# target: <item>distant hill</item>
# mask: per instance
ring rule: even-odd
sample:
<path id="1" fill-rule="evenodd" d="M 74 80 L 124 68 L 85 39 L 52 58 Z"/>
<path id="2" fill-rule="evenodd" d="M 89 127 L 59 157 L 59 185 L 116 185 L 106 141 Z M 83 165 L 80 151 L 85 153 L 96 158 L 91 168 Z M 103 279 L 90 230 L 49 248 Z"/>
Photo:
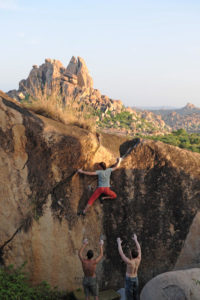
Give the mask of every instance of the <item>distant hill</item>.
<path id="1" fill-rule="evenodd" d="M 177 130 L 181 128 L 185 128 L 184 129 L 191 133 L 194 132 L 200 132 L 200 108 L 196 107 L 192 104 L 190 103 L 186 103 L 188 104 L 184 107 L 179 109 L 173 109 L 165 110 L 167 109 L 155 110 L 149 110 L 153 113 L 157 115 L 160 115 L 167 125 L 171 127 L 173 130 Z"/>
<path id="2" fill-rule="evenodd" d="M 147 110 L 151 111 L 158 110 L 173 110 L 178 109 L 178 107 L 166 106 L 135 106 L 137 107 L 133 107 L 133 109 L 140 110 Z"/>
<path id="3" fill-rule="evenodd" d="M 163 108 L 156 108 L 146 109 L 152 112 L 157 114 L 164 115 L 171 114 L 169 113 L 175 112 L 179 114 L 184 115 L 190 114 L 195 112 L 200 113 L 200 108 L 197 107 L 191 103 L 187 103 L 187 105 L 181 108 L 168 108 L 167 110 L 167 107 Z"/>

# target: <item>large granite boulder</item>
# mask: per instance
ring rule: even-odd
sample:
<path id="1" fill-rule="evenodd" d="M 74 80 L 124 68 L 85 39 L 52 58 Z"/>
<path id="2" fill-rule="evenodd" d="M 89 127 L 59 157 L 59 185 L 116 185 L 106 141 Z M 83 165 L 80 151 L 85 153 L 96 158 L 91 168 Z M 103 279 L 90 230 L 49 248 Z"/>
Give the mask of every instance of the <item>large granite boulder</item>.
<path id="1" fill-rule="evenodd" d="M 139 273 L 141 287 L 156 275 L 177 268 L 200 267 L 199 250 L 199 228 L 200 164 L 200 155 L 159 142 L 143 140 L 134 148 L 135 140 L 130 141 L 125 137 L 101 133 L 95 134 L 75 126 L 65 125 L 33 113 L 23 108 L 16 102 L 0 91 L 0 162 L 1 168 L 0 177 L 1 181 L 0 190 L 0 224 L 1 228 L 0 243 L 0 259 L 2 264 L 13 264 L 18 266 L 27 260 L 26 269 L 31 275 L 32 282 L 37 283 L 45 279 L 53 286 L 57 286 L 61 289 L 73 289 L 81 286 L 82 268 L 77 254 L 83 238 L 88 237 L 90 242 L 90 246 L 98 255 L 98 238 L 103 234 L 105 238 L 105 251 L 104 258 L 97 271 L 100 282 L 102 288 L 119 288 L 123 286 L 125 270 L 125 266 L 120 259 L 117 248 L 116 239 L 119 235 L 124 242 L 123 246 L 126 251 L 134 245 L 131 239 L 132 232 L 136 232 L 142 248 L 142 261 Z M 129 154 L 123 161 L 121 167 L 112 174 L 111 181 L 112 187 L 118 195 L 116 200 L 106 201 L 101 207 L 97 199 L 85 218 L 77 217 L 77 211 L 85 206 L 89 197 L 96 186 L 96 178 L 77 174 L 76 170 L 80 168 L 94 170 L 97 162 L 104 161 L 109 165 L 113 164 L 117 157 L 124 155 L 128 150 Z"/>
<path id="2" fill-rule="evenodd" d="M 141 293 L 140 298 L 142 300 L 167 300 L 165 299 L 172 300 L 200 300 L 200 268 L 193 269 L 178 271 L 168 272 L 157 276 L 148 282 L 144 287 Z"/>

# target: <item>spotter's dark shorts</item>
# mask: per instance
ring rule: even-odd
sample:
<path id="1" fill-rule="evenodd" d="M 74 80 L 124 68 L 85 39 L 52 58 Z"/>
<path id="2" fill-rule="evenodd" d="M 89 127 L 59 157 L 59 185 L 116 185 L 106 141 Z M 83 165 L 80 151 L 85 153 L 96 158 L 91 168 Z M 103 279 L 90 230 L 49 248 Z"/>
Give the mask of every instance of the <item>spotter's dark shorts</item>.
<path id="1" fill-rule="evenodd" d="M 96 277 L 84 277 L 83 280 L 83 284 L 85 296 L 88 297 L 90 293 L 91 294 L 94 296 L 98 296 L 99 294 L 99 289 L 97 279 Z"/>

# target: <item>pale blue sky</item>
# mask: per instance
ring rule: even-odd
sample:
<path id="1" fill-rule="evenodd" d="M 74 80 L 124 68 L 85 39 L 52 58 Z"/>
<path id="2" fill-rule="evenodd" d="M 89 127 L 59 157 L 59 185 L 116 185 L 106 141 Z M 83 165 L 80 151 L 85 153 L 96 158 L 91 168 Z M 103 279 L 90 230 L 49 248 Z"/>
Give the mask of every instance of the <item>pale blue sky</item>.
<path id="1" fill-rule="evenodd" d="M 53 58 L 61 61 L 66 67 L 72 55 L 83 57 L 94 80 L 94 88 L 98 88 L 103 93 L 114 99 L 121 99 L 128 106 L 157 106 L 161 105 L 178 106 L 184 106 L 188 101 L 200 107 L 200 0 L 170 0 L 166 1 L 148 0 L 70 0 L 45 1 L 5 0 L 0 0 L 0 89 L 6 92 L 11 89 L 18 88 L 18 84 L 21 79 L 27 78 L 33 64 L 41 65 L 45 58 Z"/>

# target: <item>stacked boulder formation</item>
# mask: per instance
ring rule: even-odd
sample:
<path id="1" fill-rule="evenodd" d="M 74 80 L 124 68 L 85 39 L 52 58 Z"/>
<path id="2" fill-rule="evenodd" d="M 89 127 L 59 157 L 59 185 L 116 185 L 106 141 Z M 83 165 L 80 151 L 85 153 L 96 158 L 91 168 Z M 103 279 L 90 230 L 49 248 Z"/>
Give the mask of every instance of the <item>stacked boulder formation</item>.
<path id="1" fill-rule="evenodd" d="M 85 104 L 97 109 L 104 111 L 109 108 L 110 110 L 121 111 L 123 105 L 120 100 L 113 100 L 106 96 L 101 94 L 99 90 L 93 88 L 93 80 L 89 73 L 88 69 L 83 58 L 79 57 L 75 58 L 73 55 L 66 69 L 59 60 L 51 59 L 45 59 L 45 63 L 40 66 L 34 65 L 27 79 L 24 79 L 20 81 L 18 90 L 12 90 L 7 93 L 10 97 L 20 101 L 29 98 L 30 96 L 37 99 L 43 96 L 47 97 L 51 95 L 61 95 L 64 102 L 73 104 Z"/>
<path id="2" fill-rule="evenodd" d="M 162 134 L 170 131 L 170 129 L 160 117 L 150 112 L 140 112 L 130 107 L 125 107 L 121 100 L 114 100 L 105 95 L 102 95 L 98 89 L 93 88 L 93 80 L 89 73 L 87 66 L 83 58 L 73 56 L 70 61 L 66 69 L 59 60 L 51 59 L 45 59 L 45 63 L 40 66 L 34 65 L 27 79 L 24 79 L 20 81 L 18 90 L 12 90 L 7 93 L 9 96 L 19 101 L 44 98 L 47 99 L 52 95 L 55 99 L 59 96 L 64 104 L 69 105 L 76 109 L 83 110 L 85 107 L 90 110 L 91 108 L 95 115 L 94 119 L 98 122 L 103 121 L 107 116 L 108 118 L 107 125 L 104 124 L 104 129 L 111 133 L 128 134 L 133 135 L 137 133 L 150 134 Z M 122 112 L 126 112 L 129 114 L 132 121 L 129 125 L 129 128 L 121 126 L 119 120 L 117 123 L 113 124 L 111 119 Z M 146 127 L 142 129 L 144 118 L 146 122 Z M 155 131 L 151 132 L 153 127 Z"/>

